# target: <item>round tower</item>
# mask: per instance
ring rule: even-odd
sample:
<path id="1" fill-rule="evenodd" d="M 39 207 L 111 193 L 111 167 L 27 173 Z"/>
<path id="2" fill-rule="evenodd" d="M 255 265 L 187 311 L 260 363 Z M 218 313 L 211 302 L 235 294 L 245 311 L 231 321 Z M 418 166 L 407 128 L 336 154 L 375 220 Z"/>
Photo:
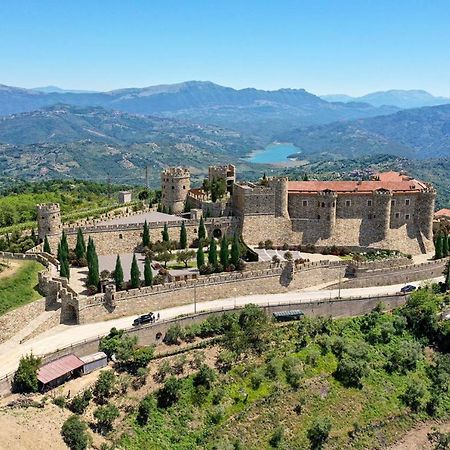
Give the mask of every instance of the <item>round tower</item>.
<path id="1" fill-rule="evenodd" d="M 169 212 L 175 214 L 179 214 L 183 212 L 187 195 L 190 189 L 190 173 L 187 168 L 179 167 L 171 167 L 164 170 L 161 174 L 161 185 L 162 195 L 161 202 L 163 207 Z"/>
<path id="2" fill-rule="evenodd" d="M 427 187 L 427 189 L 420 193 L 416 214 L 416 223 L 418 224 L 419 228 L 427 239 L 432 240 L 433 238 L 433 220 L 434 210 L 435 204 L 436 192 L 432 187 Z"/>
<path id="3" fill-rule="evenodd" d="M 55 203 L 50 203 L 48 204 L 41 204 L 37 205 L 38 236 L 42 240 L 47 236 L 59 236 L 62 231 L 61 217 L 60 212 L 60 208 L 59 204 Z"/>
<path id="4" fill-rule="evenodd" d="M 327 238 L 330 238 L 333 234 L 336 222 L 336 214 L 337 192 L 327 189 L 319 192 L 319 200 L 320 204 L 324 206 L 324 219 L 327 220 L 323 222 L 323 230 L 325 231 Z"/>
<path id="5" fill-rule="evenodd" d="M 380 240 L 386 239 L 390 228 L 392 197 L 393 199 L 392 191 L 387 189 L 381 188 L 373 191 L 373 197 L 375 209 L 377 212 L 376 221 L 377 225 L 376 227 Z"/>
<path id="6" fill-rule="evenodd" d="M 275 191 L 275 217 L 282 217 L 289 218 L 288 205 L 288 177 L 278 177 L 269 180 L 270 185 L 272 185 Z"/>

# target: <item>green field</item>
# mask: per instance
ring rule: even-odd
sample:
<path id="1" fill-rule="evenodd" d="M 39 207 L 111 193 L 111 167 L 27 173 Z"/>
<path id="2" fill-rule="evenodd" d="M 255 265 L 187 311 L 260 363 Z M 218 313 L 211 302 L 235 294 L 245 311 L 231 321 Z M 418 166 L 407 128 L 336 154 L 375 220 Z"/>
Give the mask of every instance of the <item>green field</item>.
<path id="1" fill-rule="evenodd" d="M 37 289 L 38 279 L 38 272 L 43 270 L 43 266 L 35 261 L 24 261 L 14 274 L 6 277 L 0 278 L 0 316 L 13 309 L 24 305 L 42 297 Z"/>

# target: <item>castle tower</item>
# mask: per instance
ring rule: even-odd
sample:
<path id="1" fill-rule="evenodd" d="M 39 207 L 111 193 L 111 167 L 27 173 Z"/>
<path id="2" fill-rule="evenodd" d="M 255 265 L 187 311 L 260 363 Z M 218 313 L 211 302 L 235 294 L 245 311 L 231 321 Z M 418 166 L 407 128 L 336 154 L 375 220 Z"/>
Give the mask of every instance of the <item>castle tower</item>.
<path id="1" fill-rule="evenodd" d="M 328 189 L 323 191 L 319 192 L 319 200 L 321 204 L 325 203 L 324 209 L 325 217 L 323 218 L 327 220 L 323 222 L 322 226 L 328 238 L 332 236 L 336 223 L 336 211 L 337 197 L 337 193 Z"/>
<path id="2" fill-rule="evenodd" d="M 62 228 L 60 212 L 60 208 L 59 204 L 55 203 L 50 203 L 48 204 L 38 204 L 37 207 L 38 236 L 42 241 L 46 236 L 50 237 L 54 236 L 58 236 L 62 233 Z"/>
<path id="3" fill-rule="evenodd" d="M 179 167 L 171 167 L 164 170 L 161 174 L 162 204 L 165 209 L 175 214 L 179 214 L 183 212 L 188 191 L 190 190 L 190 173 L 187 168 Z"/>
<path id="4" fill-rule="evenodd" d="M 380 240 L 386 239 L 390 228 L 391 212 L 392 199 L 393 197 L 391 190 L 381 188 L 374 191 L 373 196 L 374 203 L 375 207 L 378 212 L 376 218 L 377 229 Z"/>
<path id="5" fill-rule="evenodd" d="M 432 240 L 433 238 L 433 219 L 435 203 L 436 191 L 431 187 L 425 191 L 420 194 L 419 199 L 417 203 L 416 209 L 415 216 L 416 223 L 419 229 L 427 239 Z"/>
<path id="6" fill-rule="evenodd" d="M 288 178 L 286 177 L 270 178 L 269 180 L 270 186 L 274 189 L 275 193 L 275 217 L 282 217 L 289 218 L 288 205 Z"/>
<path id="7" fill-rule="evenodd" d="M 222 179 L 226 182 L 227 192 L 232 193 L 234 184 L 236 180 L 236 170 L 234 165 L 228 164 L 229 165 L 217 166 L 210 166 L 208 170 L 208 178 L 211 183 L 215 179 Z"/>

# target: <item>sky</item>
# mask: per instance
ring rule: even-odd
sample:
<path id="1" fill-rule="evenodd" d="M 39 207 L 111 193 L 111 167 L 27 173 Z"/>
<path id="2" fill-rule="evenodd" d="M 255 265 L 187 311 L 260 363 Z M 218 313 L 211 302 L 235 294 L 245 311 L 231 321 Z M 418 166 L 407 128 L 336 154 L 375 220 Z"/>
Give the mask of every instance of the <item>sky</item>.
<path id="1" fill-rule="evenodd" d="M 252 87 L 264 89 L 303 88 L 316 94 L 346 93 L 353 96 L 388 89 L 424 89 L 436 95 L 450 96 L 450 0 L 231 0 L 2 0 L 0 4 L 0 84 L 30 88 L 51 85 L 74 89 L 103 90 L 174 83 L 190 80 L 206 80 L 237 88 Z"/>

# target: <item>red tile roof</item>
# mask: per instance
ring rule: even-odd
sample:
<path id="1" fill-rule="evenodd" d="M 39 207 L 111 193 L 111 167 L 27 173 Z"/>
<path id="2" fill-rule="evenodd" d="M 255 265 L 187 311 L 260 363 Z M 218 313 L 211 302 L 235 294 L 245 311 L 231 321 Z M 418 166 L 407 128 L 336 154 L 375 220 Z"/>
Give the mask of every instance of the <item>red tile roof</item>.
<path id="1" fill-rule="evenodd" d="M 69 354 L 49 363 L 45 364 L 39 369 L 37 377 L 41 383 L 45 384 L 58 378 L 66 374 L 83 366 L 84 362 L 73 354 Z"/>
<path id="2" fill-rule="evenodd" d="M 439 210 L 436 212 L 434 214 L 435 217 L 450 217 L 450 209 L 448 209 L 444 208 L 444 209 Z"/>
<path id="3" fill-rule="evenodd" d="M 396 172 L 381 173 L 376 175 L 376 179 L 365 181 L 288 181 L 288 192 L 318 192 L 328 190 L 339 192 L 368 193 L 381 189 L 390 190 L 396 192 L 412 192 L 425 190 L 427 187 L 424 183 Z"/>

